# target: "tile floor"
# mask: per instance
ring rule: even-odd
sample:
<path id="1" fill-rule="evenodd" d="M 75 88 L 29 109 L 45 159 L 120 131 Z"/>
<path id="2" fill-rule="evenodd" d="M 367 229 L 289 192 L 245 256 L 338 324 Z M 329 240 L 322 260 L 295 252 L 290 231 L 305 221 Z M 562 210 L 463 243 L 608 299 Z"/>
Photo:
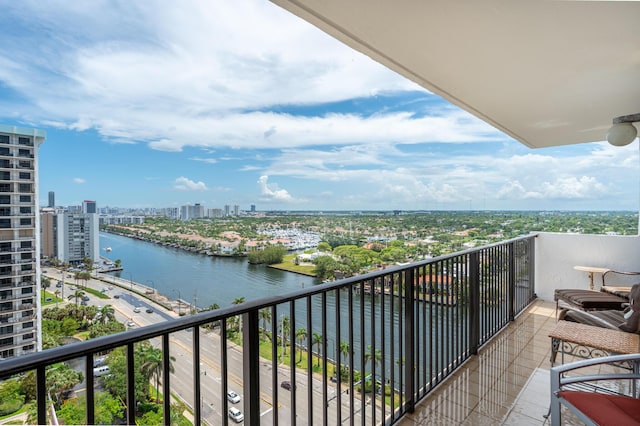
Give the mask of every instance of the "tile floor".
<path id="1" fill-rule="evenodd" d="M 469 361 L 429 396 L 419 403 L 414 413 L 406 416 L 399 424 L 404 426 L 419 425 L 541 425 L 550 423 L 543 416 L 547 413 L 549 402 L 550 339 L 548 335 L 555 324 L 555 304 L 551 302 L 537 301 L 502 332 L 481 349 L 480 353 Z M 566 419 L 565 424 L 579 423 L 572 419 Z"/>

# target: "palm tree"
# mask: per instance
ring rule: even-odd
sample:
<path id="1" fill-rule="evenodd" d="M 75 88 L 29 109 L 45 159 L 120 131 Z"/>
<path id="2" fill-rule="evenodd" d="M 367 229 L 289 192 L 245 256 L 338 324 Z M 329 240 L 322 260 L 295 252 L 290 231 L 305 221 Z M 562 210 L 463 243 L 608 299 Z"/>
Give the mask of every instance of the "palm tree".
<path id="1" fill-rule="evenodd" d="M 41 276 L 41 286 L 43 291 L 42 292 L 42 300 L 44 301 L 45 299 L 46 289 L 50 287 L 51 282 L 49 278 L 45 276 Z"/>
<path id="2" fill-rule="evenodd" d="M 281 328 L 282 336 L 283 356 L 286 355 L 286 344 L 288 336 L 291 330 L 290 327 L 290 320 L 288 316 L 284 316 L 282 319 L 282 323 Z"/>
<path id="3" fill-rule="evenodd" d="M 307 336 L 307 330 L 304 328 L 299 328 L 296 332 L 296 338 L 300 344 L 301 347 L 304 343 L 304 340 Z M 300 349 L 300 357 L 299 362 L 303 361 L 302 360 L 302 347 Z"/>
<path id="4" fill-rule="evenodd" d="M 267 322 L 271 323 L 271 313 L 269 308 L 264 308 L 258 311 L 258 319 L 262 321 L 261 333 L 263 342 L 265 340 L 264 338 L 266 331 L 266 324 Z"/>
<path id="5" fill-rule="evenodd" d="M 343 359 L 346 361 L 351 351 L 350 346 L 348 342 L 341 341 L 340 344 L 340 352 L 343 356 Z M 350 367 L 350 359 L 348 363 L 349 367 L 343 364 L 341 366 L 341 375 L 343 378 L 347 371 L 347 368 L 351 368 Z"/>
<path id="6" fill-rule="evenodd" d="M 236 297 L 232 302 L 233 305 L 237 305 L 241 304 L 245 302 L 245 297 Z M 238 329 L 238 330 L 241 334 L 242 330 L 242 325 L 241 318 L 240 316 L 236 316 L 235 318 L 234 316 L 234 321 L 237 321 Z"/>
<path id="7" fill-rule="evenodd" d="M 316 332 L 315 331 L 312 335 L 312 346 L 316 344 L 316 353 L 318 354 L 317 359 L 317 366 L 321 365 L 320 364 L 320 355 L 319 357 L 320 351 L 320 344 L 324 343 L 323 342 L 323 338 L 322 335 Z M 326 358 L 326 353 L 324 355 Z"/>
<path id="8" fill-rule="evenodd" d="M 156 403 L 159 403 L 159 394 L 160 376 L 163 365 L 163 355 L 162 350 L 153 347 L 149 345 L 146 345 L 141 348 L 143 362 L 140 368 L 148 381 L 155 377 L 156 399 Z M 170 374 L 175 371 L 172 361 L 176 360 L 174 356 L 170 356 L 169 368 Z M 169 395 L 165 396 L 169 398 Z"/>
<path id="9" fill-rule="evenodd" d="M 73 294 L 69 296 L 68 295 L 68 300 L 70 300 L 75 297 L 75 306 L 74 313 L 77 318 L 78 314 L 78 302 L 85 294 L 84 292 L 78 289 Z"/>
<path id="10" fill-rule="evenodd" d="M 115 311 L 112 305 L 106 305 L 99 309 L 97 316 L 96 314 L 96 316 L 99 320 L 101 323 L 105 323 L 109 321 L 113 321 L 115 318 Z"/>
<path id="11" fill-rule="evenodd" d="M 58 302 L 59 296 L 61 292 L 60 290 L 56 289 L 55 294 L 54 292 L 56 299 L 56 308 L 58 308 Z"/>

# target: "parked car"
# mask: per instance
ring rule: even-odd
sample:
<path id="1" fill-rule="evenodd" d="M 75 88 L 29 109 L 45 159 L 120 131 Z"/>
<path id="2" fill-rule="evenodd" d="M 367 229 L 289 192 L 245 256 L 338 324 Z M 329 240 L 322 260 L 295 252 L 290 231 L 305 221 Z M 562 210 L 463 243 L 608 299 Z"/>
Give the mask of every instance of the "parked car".
<path id="1" fill-rule="evenodd" d="M 281 382 L 281 387 L 287 390 L 291 390 L 292 388 L 292 383 L 289 381 L 285 381 Z"/>
<path id="2" fill-rule="evenodd" d="M 243 413 L 238 409 L 234 407 L 230 407 L 228 411 L 228 414 L 231 419 L 237 423 L 241 423 L 244 419 Z"/>
<path id="3" fill-rule="evenodd" d="M 61 288 L 63 285 L 64 284 L 60 281 L 58 281 L 56 285 L 57 288 Z"/>
<path id="4" fill-rule="evenodd" d="M 135 322 L 131 320 L 132 321 L 128 321 L 126 324 L 127 327 L 132 328 L 130 327 L 135 327 L 136 325 L 136 323 Z"/>
<path id="5" fill-rule="evenodd" d="M 86 296 L 86 295 L 82 297 L 82 301 L 88 301 L 90 300 L 89 296 Z"/>
<path id="6" fill-rule="evenodd" d="M 230 402 L 236 404 L 234 403 L 239 403 L 241 400 L 240 396 L 235 392 L 231 390 L 230 389 L 227 393 L 227 397 Z"/>
<path id="7" fill-rule="evenodd" d="M 115 300 L 116 299 L 119 299 L 121 297 L 119 296 L 121 295 L 117 294 L 113 296 Z"/>
<path id="8" fill-rule="evenodd" d="M 149 308 L 146 308 L 146 313 L 153 313 L 153 309 Z"/>
<path id="9" fill-rule="evenodd" d="M 137 313 L 141 312 L 141 308 L 139 307 L 135 307 L 133 310 L 133 312 Z"/>

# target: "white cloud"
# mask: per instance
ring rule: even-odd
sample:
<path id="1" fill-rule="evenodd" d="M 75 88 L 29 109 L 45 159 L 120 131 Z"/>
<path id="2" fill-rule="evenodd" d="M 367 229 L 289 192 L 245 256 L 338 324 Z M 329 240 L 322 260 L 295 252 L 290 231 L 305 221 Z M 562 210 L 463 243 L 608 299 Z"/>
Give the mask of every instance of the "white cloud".
<path id="1" fill-rule="evenodd" d="M 269 176 L 263 175 L 258 179 L 257 183 L 258 183 L 261 195 L 261 201 L 268 202 L 282 202 L 287 203 L 298 202 L 301 200 L 297 200 L 292 197 L 287 190 L 279 188 L 277 184 L 274 183 L 270 184 L 268 182 Z"/>
<path id="2" fill-rule="evenodd" d="M 175 180 L 174 189 L 181 191 L 207 191 L 208 189 L 205 183 L 200 181 L 196 182 L 185 177 L 180 177 Z"/>
<path id="3" fill-rule="evenodd" d="M 83 184 L 87 181 L 83 178 L 73 178 L 73 182 L 79 184 Z"/>
<path id="4" fill-rule="evenodd" d="M 206 158 L 194 157 L 188 158 L 193 161 L 197 161 L 206 163 L 211 164 L 216 164 L 218 161 L 216 159 L 212 158 Z"/>

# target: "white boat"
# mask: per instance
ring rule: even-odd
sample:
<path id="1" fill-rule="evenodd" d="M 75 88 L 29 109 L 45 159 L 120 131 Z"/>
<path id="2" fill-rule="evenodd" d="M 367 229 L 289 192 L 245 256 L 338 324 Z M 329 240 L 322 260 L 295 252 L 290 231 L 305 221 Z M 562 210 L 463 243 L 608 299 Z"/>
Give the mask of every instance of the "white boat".
<path id="1" fill-rule="evenodd" d="M 112 250 L 112 248 L 110 247 L 106 247 L 103 249 L 107 252 L 111 252 Z"/>

